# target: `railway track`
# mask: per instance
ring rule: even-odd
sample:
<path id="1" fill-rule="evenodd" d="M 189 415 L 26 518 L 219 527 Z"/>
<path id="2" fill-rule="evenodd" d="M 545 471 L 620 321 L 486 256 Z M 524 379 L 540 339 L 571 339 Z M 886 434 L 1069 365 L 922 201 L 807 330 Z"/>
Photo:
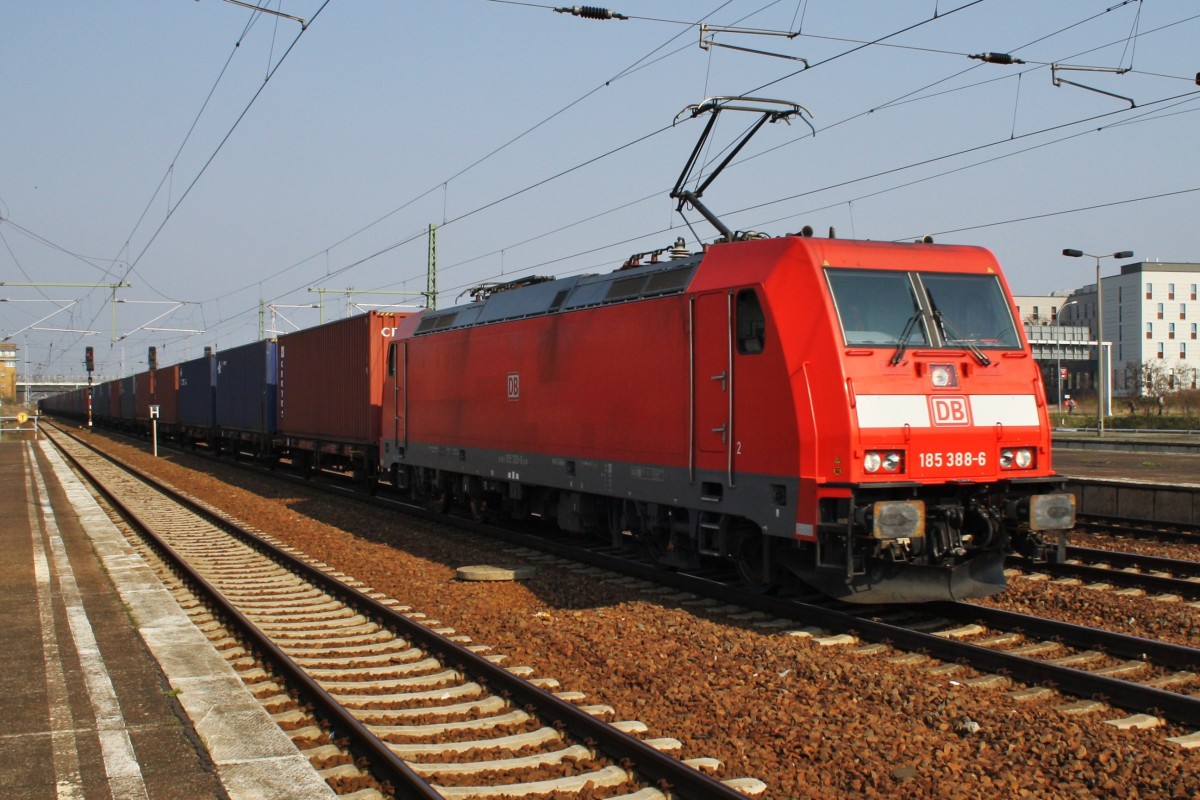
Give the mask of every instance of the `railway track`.
<path id="1" fill-rule="evenodd" d="M 823 645 L 845 645 L 862 657 L 896 650 L 894 657 L 941 675 L 952 675 L 966 666 L 982 674 L 969 680 L 973 685 L 994 686 L 1017 682 L 1027 685 L 1013 692 L 1013 702 L 1045 696 L 1052 688 L 1076 700 L 1064 700 L 1065 713 L 1119 713 L 1111 722 L 1121 726 L 1168 726 L 1168 738 L 1182 747 L 1200 746 L 1200 678 L 1200 650 L 966 603 L 907 609 L 836 606 L 817 598 L 766 597 L 743 591 L 721 575 L 672 573 L 629 559 L 629 552 L 603 546 L 579 547 L 577 543 L 504 531 L 498 535 L 529 549 L 515 552 L 522 560 L 565 559 L 584 566 L 596 580 L 644 582 L 646 586 L 669 586 L 677 591 L 664 599 L 731 616 L 737 621 L 759 618 L 754 624 L 770 625 L 784 634 L 809 636 Z M 1134 576 L 1141 579 L 1178 580 L 1152 576 Z M 1105 576 L 1118 575 L 1118 570 L 1105 570 Z M 463 523 L 478 531 L 478 524 Z"/>
<path id="2" fill-rule="evenodd" d="M 635 721 L 610 721 L 611 708 L 583 704 L 585 698 L 559 690 L 555 679 L 533 677 L 527 668 L 501 666 L 502 658 L 384 596 L 296 553 L 140 473 L 117 466 L 83 443 L 55 432 L 53 441 L 212 610 L 211 615 L 232 632 L 221 644 L 241 659 L 242 675 L 279 722 L 322 769 L 327 782 L 356 797 L 488 797 L 554 793 L 647 799 L 667 797 L 737 798 L 766 788 L 754 778 L 720 782 L 703 772 L 704 761 L 685 763 L 669 754 L 680 745 L 672 739 L 641 739 L 646 727 Z"/>
<path id="3" fill-rule="evenodd" d="M 1167 740 L 1187 749 L 1200 747 L 1200 649 L 1182 646 L 964 602 L 874 608 L 832 603 L 824 598 L 781 598 L 749 593 L 712 575 L 664 574 L 649 565 L 640 565 L 603 549 L 563 551 L 560 556 L 550 555 L 541 547 L 514 553 L 526 560 L 566 558 L 587 562 L 594 579 L 638 585 L 651 591 L 665 583 L 680 591 L 662 599 L 692 607 L 699 613 L 722 615 L 735 622 L 777 630 L 780 635 L 805 637 L 824 647 L 844 646 L 856 656 L 879 656 L 949 680 L 971 668 L 982 674 L 962 679 L 967 685 L 984 688 L 1022 684 L 1008 694 L 1013 703 L 1045 698 L 1056 693 L 1065 696 L 1058 708 L 1068 714 L 1099 714 L 1118 728 L 1175 725 Z"/>
<path id="4" fill-rule="evenodd" d="M 1083 532 L 1120 535 L 1156 541 L 1196 545 L 1200 545 L 1200 528 L 1191 525 L 1150 521 L 1111 516 L 1089 515 L 1078 515 L 1075 530 Z"/>
<path id="5" fill-rule="evenodd" d="M 1019 557 L 1010 559 L 1008 564 L 1023 574 L 1042 574 L 1058 579 L 1074 579 L 1093 589 L 1103 591 L 1110 589 L 1128 593 L 1152 594 L 1164 598 L 1185 599 L 1191 601 L 1200 600 L 1200 562 L 1068 545 L 1065 552 L 1067 560 L 1061 563 L 1035 564 Z"/>
<path id="6" fill-rule="evenodd" d="M 1200 747 L 1200 649 L 965 602 L 928 604 L 912 607 L 866 607 L 834 603 L 823 597 L 773 597 L 745 591 L 721 575 L 665 573 L 653 565 L 630 561 L 627 555 L 607 548 L 584 548 L 547 541 L 515 553 L 525 559 L 564 558 L 588 564 L 595 579 L 638 582 L 645 587 L 668 585 L 679 591 L 664 599 L 687 604 L 701 612 L 721 614 L 741 623 L 774 628 L 784 635 L 809 637 L 822 646 L 846 646 L 860 656 L 890 652 L 904 664 L 922 665 L 939 675 L 952 675 L 965 667 L 981 672 L 969 684 L 985 687 L 1018 683 L 1027 685 L 1012 692 L 1014 702 L 1044 697 L 1054 691 L 1069 698 L 1062 704 L 1068 713 L 1132 713 L 1106 720 L 1119 727 L 1155 727 L 1165 724 L 1177 725 L 1176 735 L 1167 736 L 1172 743 L 1187 748 Z"/>

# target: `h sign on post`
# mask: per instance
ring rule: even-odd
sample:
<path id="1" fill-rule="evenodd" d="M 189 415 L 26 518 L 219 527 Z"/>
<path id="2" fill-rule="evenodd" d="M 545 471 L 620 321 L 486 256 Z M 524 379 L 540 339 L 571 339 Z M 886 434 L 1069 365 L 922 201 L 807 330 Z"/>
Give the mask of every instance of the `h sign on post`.
<path id="1" fill-rule="evenodd" d="M 149 410 L 150 417 L 152 424 L 153 456 L 158 458 L 157 431 L 157 424 L 160 414 L 160 405 L 150 405 Z"/>

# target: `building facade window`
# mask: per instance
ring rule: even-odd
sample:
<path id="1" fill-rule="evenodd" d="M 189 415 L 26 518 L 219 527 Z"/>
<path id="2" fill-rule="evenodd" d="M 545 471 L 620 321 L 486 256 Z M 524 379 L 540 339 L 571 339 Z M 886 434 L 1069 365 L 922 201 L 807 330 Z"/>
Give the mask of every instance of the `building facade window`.
<path id="1" fill-rule="evenodd" d="M 1198 323 L 1191 323 L 1190 330 L 1190 338 L 1194 340 L 1197 339 L 1197 333 Z"/>
<path id="2" fill-rule="evenodd" d="M 1157 342 L 1157 359 L 1164 359 L 1164 352 L 1165 348 L 1163 342 Z"/>
<path id="3" fill-rule="evenodd" d="M 1153 292 L 1152 287 L 1152 283 L 1147 282 L 1145 286 L 1145 299 L 1149 300 L 1152 299 Z"/>
<path id="4" fill-rule="evenodd" d="M 1186 342 L 1180 341 L 1180 349 L 1179 356 L 1180 360 L 1186 360 L 1187 354 Z"/>
<path id="5" fill-rule="evenodd" d="M 1160 320 L 1164 319 L 1164 303 L 1158 303 L 1156 309 L 1157 314 L 1157 318 Z"/>
<path id="6" fill-rule="evenodd" d="M 1175 339 L 1175 323 L 1169 323 L 1168 328 L 1168 339 Z"/>
<path id="7" fill-rule="evenodd" d="M 1197 284 L 1193 283 L 1190 287 L 1190 300 L 1197 300 Z"/>
<path id="8" fill-rule="evenodd" d="M 1147 322 L 1145 328 L 1145 339 L 1152 339 L 1153 327 L 1151 322 Z"/>
<path id="9" fill-rule="evenodd" d="M 1168 295 L 1167 299 L 1171 300 L 1175 299 L 1175 283 L 1168 283 Z"/>
<path id="10" fill-rule="evenodd" d="M 1182 320 L 1186 319 L 1187 307 L 1187 303 L 1181 303 L 1180 305 L 1179 318 Z"/>

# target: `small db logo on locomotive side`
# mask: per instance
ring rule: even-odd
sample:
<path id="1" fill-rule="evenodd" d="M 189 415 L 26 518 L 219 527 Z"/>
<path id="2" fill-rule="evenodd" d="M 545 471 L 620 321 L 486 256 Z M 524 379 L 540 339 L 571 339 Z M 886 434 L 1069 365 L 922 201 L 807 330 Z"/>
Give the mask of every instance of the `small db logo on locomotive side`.
<path id="1" fill-rule="evenodd" d="M 972 425 L 967 399 L 962 396 L 935 396 L 930 398 L 933 426 L 968 426 Z"/>
<path id="2" fill-rule="evenodd" d="M 507 398 L 511 400 L 519 399 L 520 393 L 520 384 L 519 373 L 509 373 L 507 376 Z"/>

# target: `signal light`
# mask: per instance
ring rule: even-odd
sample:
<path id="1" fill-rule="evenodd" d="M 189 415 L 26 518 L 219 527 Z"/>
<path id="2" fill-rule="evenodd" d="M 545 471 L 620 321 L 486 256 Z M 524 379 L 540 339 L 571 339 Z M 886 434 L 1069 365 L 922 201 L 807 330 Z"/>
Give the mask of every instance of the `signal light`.
<path id="1" fill-rule="evenodd" d="M 151 345 L 148 349 L 148 356 L 147 360 L 148 368 L 152 370 L 157 368 L 157 360 L 156 347 Z"/>
<path id="2" fill-rule="evenodd" d="M 94 356 L 93 347 L 87 346 L 85 349 L 85 368 L 88 373 L 94 372 Z"/>

